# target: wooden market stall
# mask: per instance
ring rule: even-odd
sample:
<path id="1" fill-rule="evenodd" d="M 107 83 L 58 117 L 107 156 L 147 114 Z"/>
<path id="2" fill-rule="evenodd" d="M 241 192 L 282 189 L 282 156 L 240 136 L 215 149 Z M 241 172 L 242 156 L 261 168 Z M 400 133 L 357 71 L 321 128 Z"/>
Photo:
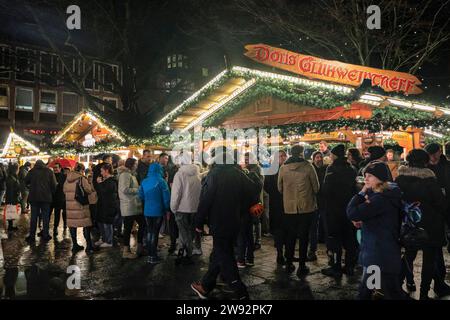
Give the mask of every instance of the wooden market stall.
<path id="1" fill-rule="evenodd" d="M 52 153 L 67 158 L 84 163 L 86 165 L 97 162 L 96 155 L 103 153 L 116 154 L 123 160 L 132 157 L 140 158 L 144 149 L 151 149 L 155 154 L 167 150 L 167 147 L 153 144 L 151 140 L 137 139 L 116 125 L 105 115 L 101 115 L 89 109 L 85 109 L 78 113 L 73 120 L 68 123 L 53 140 Z"/>
<path id="2" fill-rule="evenodd" d="M 29 141 L 16 134 L 12 128 L 8 136 L 5 143 L 1 153 L 0 158 L 4 162 L 19 162 L 20 165 L 27 161 L 33 163 L 40 159 L 46 162 L 50 156 L 42 151 L 37 147 Z"/>
<path id="3" fill-rule="evenodd" d="M 357 66 L 300 55 L 284 50 L 261 45 L 265 49 L 252 54 L 246 54 L 256 61 L 285 70 L 291 55 L 296 63 L 289 71 L 299 74 L 296 76 L 240 67 L 234 67 L 222 72 L 169 113 L 154 123 L 154 128 L 163 134 L 170 129 L 188 133 L 198 126 L 229 129 L 264 128 L 275 128 L 280 130 L 285 144 L 294 142 L 317 143 L 322 140 L 334 142 L 347 142 L 364 151 L 371 145 L 383 145 L 384 141 L 394 142 L 403 148 L 405 155 L 410 149 L 423 147 L 425 135 L 443 136 L 443 131 L 450 127 L 450 108 L 416 101 L 410 96 L 422 92 L 418 86 L 421 82 L 413 76 L 404 73 Z M 338 72 L 359 75 L 360 80 L 357 85 L 348 79 L 344 81 Z M 357 88 L 363 82 L 363 78 L 371 79 L 370 87 L 381 87 L 384 91 L 380 92 L 364 86 Z M 318 69 L 302 63 L 306 58 L 310 65 L 316 59 L 316 66 L 321 65 Z M 206 140 L 199 146 L 203 148 L 216 144 Z M 409 95 L 397 97 L 402 92 Z"/>

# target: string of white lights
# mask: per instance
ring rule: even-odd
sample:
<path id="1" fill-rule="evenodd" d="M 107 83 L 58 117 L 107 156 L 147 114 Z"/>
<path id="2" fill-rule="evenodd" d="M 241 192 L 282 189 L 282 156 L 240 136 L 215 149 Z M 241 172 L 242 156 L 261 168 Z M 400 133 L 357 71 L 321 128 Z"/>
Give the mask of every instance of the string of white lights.
<path id="1" fill-rule="evenodd" d="M 218 103 L 213 104 L 213 106 L 209 109 L 203 113 L 202 112 L 201 116 L 196 119 L 183 129 L 180 131 L 184 132 L 194 127 L 198 124 L 202 122 L 213 113 L 219 109 L 221 107 L 249 88 L 256 83 L 256 79 L 252 79 L 248 81 L 245 84 L 234 91 L 227 97 Z"/>
<path id="2" fill-rule="evenodd" d="M 10 134 L 9 134 L 5 145 L 2 152 L 1 157 L 3 157 L 7 155 L 8 151 L 13 140 L 18 140 L 18 141 L 26 146 L 26 148 L 30 149 L 37 153 L 40 151 L 39 148 L 38 148 L 28 141 L 27 141 L 15 133 L 14 132 L 10 132 Z"/>

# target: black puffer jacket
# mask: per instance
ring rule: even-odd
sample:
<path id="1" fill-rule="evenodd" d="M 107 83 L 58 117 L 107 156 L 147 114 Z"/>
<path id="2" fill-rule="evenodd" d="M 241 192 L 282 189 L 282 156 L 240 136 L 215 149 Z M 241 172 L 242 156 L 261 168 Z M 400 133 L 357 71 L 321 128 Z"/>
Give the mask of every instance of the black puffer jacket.
<path id="1" fill-rule="evenodd" d="M 117 180 L 113 177 L 111 177 L 96 185 L 98 189 L 97 193 L 98 197 L 97 210 L 97 221 L 101 223 L 112 224 L 116 215 L 120 214 L 120 209 L 118 193 L 118 185 Z"/>
<path id="2" fill-rule="evenodd" d="M 399 175 L 396 180 L 396 182 L 402 191 L 404 200 L 409 203 L 419 201 L 422 214 L 422 220 L 418 225 L 427 231 L 429 238 L 429 246 L 440 246 L 445 245 L 445 199 L 436 178 L 435 174 L 428 168 L 418 168 L 402 166 L 399 169 Z"/>
<path id="3" fill-rule="evenodd" d="M 239 168 L 231 164 L 215 164 L 203 181 L 198 211 L 195 217 L 195 226 L 201 230 L 207 217 L 211 234 L 216 237 L 235 238 L 238 234 L 240 228 L 241 214 L 248 214 L 249 204 L 249 199 L 255 199 L 263 186 L 258 185 L 253 181 Z"/>

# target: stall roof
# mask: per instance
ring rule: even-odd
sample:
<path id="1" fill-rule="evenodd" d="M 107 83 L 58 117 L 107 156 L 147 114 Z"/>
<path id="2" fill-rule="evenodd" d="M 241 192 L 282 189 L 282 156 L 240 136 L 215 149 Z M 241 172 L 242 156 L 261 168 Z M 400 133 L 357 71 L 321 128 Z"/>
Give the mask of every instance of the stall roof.
<path id="1" fill-rule="evenodd" d="M 12 131 L 9 134 L 0 156 L 2 158 L 15 158 L 19 156 L 31 156 L 36 155 L 41 151 L 37 147 L 30 142 L 21 137 Z"/>
<path id="2" fill-rule="evenodd" d="M 257 98 L 262 96 L 254 93 L 261 84 L 269 84 L 278 89 L 265 95 L 272 95 L 282 91 L 286 95 L 294 95 L 298 92 L 307 93 L 321 98 L 329 96 L 337 97 L 337 103 L 334 107 L 342 106 L 356 101 L 372 107 L 391 105 L 396 107 L 428 112 L 450 116 L 450 108 L 411 101 L 404 97 L 395 97 L 384 93 L 380 94 L 367 91 L 362 86 L 356 89 L 352 87 L 334 84 L 329 82 L 305 79 L 297 76 L 291 76 L 235 66 L 230 70 L 224 70 L 199 90 L 154 124 L 155 129 L 161 131 L 165 127 L 186 131 L 201 123 L 209 125 L 218 125 L 217 121 L 210 122 L 212 118 L 221 119 L 220 114 L 225 110 L 236 107 L 234 101 L 245 96 Z M 330 109 L 334 106 L 326 108 Z"/>
<path id="3" fill-rule="evenodd" d="M 124 141 L 126 136 L 120 128 L 116 128 L 100 115 L 91 110 L 86 109 L 79 112 L 74 118 L 74 119 L 65 126 L 58 135 L 54 137 L 53 142 L 54 144 L 59 143 L 59 144 L 68 143 L 81 142 L 88 134 L 92 134 L 92 139 L 103 139 Z"/>

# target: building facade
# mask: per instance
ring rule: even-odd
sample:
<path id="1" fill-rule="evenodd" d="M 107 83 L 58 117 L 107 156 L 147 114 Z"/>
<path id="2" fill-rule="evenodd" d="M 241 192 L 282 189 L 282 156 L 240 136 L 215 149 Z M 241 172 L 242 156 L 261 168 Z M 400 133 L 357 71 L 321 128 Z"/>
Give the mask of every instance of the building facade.
<path id="1" fill-rule="evenodd" d="M 0 129 L 1 135 L 11 127 L 18 133 L 32 139 L 39 140 L 53 135 L 87 104 L 86 96 L 81 94 L 73 84 L 82 85 L 88 95 L 95 97 L 108 102 L 115 108 L 121 108 L 121 100 L 117 93 L 122 81 L 122 71 L 119 64 L 101 61 L 94 58 L 79 57 L 67 54 L 63 56 L 42 48 L 28 45 L 8 43 L 0 43 Z M 101 110 L 104 110 L 104 105 L 98 104 Z"/>

